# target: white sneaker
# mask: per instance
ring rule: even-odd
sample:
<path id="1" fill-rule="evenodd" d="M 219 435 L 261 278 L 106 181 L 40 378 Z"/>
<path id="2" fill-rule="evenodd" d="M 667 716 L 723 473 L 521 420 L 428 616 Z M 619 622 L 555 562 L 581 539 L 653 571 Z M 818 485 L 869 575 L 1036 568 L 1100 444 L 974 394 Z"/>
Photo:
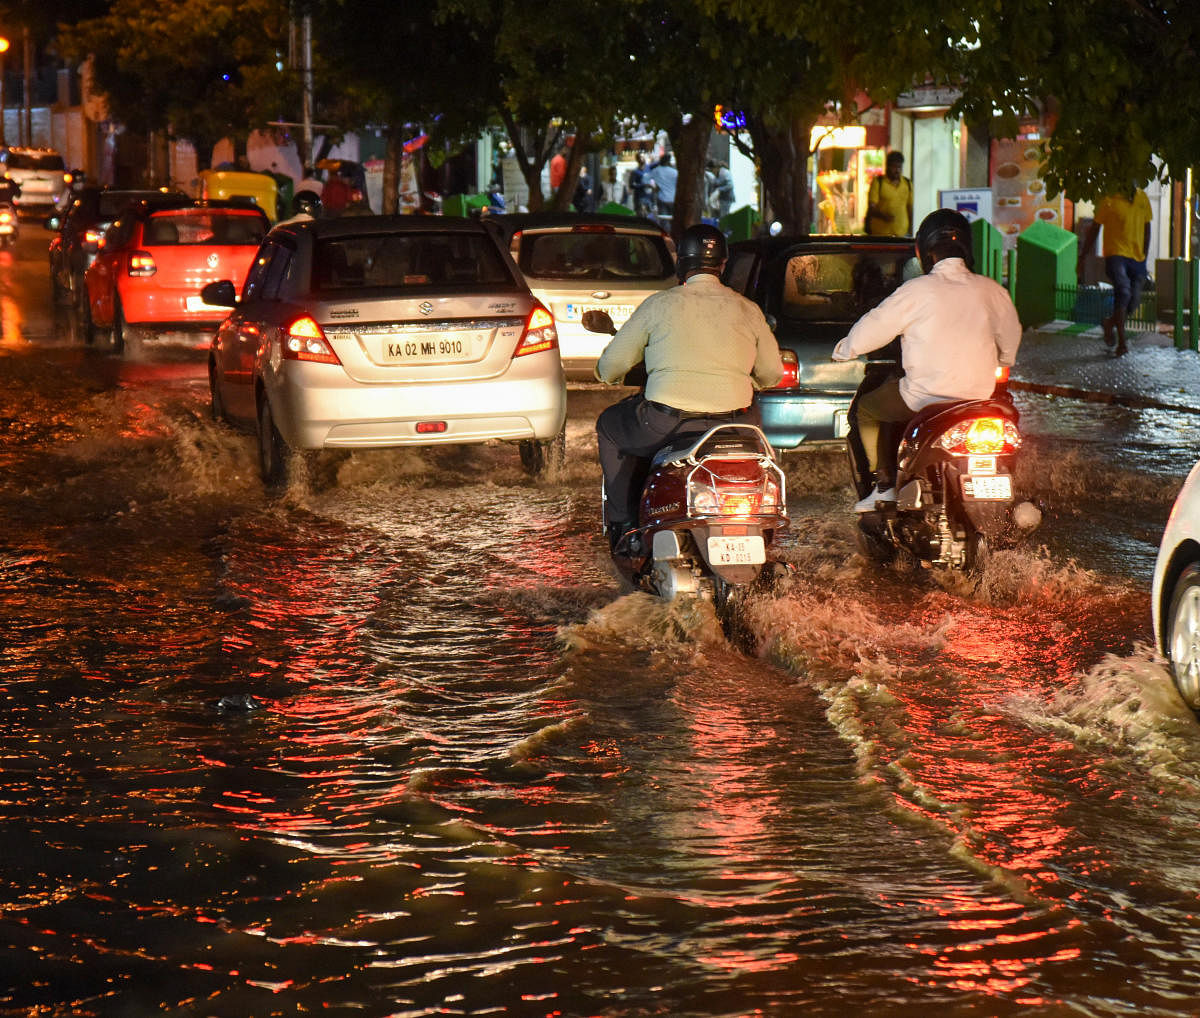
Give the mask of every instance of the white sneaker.
<path id="1" fill-rule="evenodd" d="M 874 511 L 877 503 L 882 502 L 896 503 L 897 499 L 897 493 L 894 486 L 881 490 L 878 486 L 854 505 L 853 512 L 862 513 Z"/>

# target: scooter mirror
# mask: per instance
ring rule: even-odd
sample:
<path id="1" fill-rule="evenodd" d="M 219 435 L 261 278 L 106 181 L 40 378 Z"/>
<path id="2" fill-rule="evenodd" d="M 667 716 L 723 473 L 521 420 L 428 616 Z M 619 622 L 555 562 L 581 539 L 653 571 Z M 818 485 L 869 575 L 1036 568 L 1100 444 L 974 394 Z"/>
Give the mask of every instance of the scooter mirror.
<path id="1" fill-rule="evenodd" d="M 767 324 L 772 333 L 776 331 L 778 324 L 777 318 L 771 314 L 766 314 L 765 317 Z"/>
<path id="2" fill-rule="evenodd" d="M 586 330 L 592 332 L 613 335 L 617 331 L 609 314 L 601 310 L 594 309 L 583 312 L 581 323 Z"/>

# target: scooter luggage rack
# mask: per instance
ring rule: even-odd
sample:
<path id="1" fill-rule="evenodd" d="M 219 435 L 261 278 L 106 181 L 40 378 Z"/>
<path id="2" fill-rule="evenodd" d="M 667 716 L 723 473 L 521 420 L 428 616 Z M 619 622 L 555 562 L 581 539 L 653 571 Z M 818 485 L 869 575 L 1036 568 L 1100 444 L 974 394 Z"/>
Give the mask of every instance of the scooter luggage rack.
<path id="1" fill-rule="evenodd" d="M 651 462 L 654 467 L 668 465 L 698 465 L 698 454 L 719 453 L 719 449 L 707 450 L 703 448 L 715 433 L 732 431 L 747 432 L 759 445 L 758 450 L 752 452 L 739 442 L 737 449 L 731 448 L 725 458 L 766 458 L 774 462 L 775 453 L 765 435 L 758 426 L 747 424 L 725 424 L 713 426 L 688 446 L 681 448 L 673 448 L 671 444 L 658 451 Z"/>

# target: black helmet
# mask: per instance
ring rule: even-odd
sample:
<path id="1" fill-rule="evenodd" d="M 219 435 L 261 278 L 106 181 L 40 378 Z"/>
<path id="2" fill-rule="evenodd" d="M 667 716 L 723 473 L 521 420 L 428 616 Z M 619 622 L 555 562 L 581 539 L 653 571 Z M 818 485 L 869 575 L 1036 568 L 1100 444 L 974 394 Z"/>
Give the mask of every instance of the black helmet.
<path id="1" fill-rule="evenodd" d="M 969 268 L 973 270 L 973 243 L 969 222 L 962 214 L 954 210 L 944 208 L 936 210 L 925 217 L 916 233 L 916 249 L 924 272 L 928 273 L 932 267 L 935 254 L 938 258 L 961 257 Z"/>
<path id="2" fill-rule="evenodd" d="M 685 231 L 679 242 L 677 251 L 676 274 L 681 281 L 687 278 L 688 274 L 700 269 L 711 269 L 719 272 L 727 257 L 727 245 L 725 236 L 718 228 L 707 224 L 698 224 L 690 227 Z"/>
<path id="3" fill-rule="evenodd" d="M 306 214 L 314 218 L 318 218 L 322 210 L 322 203 L 318 194 L 314 190 L 304 189 L 297 192 L 292 199 L 292 215 Z"/>

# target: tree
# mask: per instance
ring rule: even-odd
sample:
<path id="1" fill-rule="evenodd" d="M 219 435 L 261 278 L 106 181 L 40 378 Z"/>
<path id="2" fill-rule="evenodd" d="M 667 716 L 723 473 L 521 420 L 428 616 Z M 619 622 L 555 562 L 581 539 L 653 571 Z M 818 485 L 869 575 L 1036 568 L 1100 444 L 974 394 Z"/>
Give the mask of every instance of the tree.
<path id="1" fill-rule="evenodd" d="M 966 45 L 956 51 L 958 79 L 963 82 L 964 95 L 953 111 L 986 123 L 996 114 L 998 133 L 1014 133 L 1021 118 L 1047 109 L 1056 120 L 1045 146 L 1046 158 L 1042 173 L 1051 194 L 1064 191 L 1075 198 L 1093 198 L 1159 177 L 1181 179 L 1188 168 L 1200 164 L 1200 135 L 1194 128 L 1189 111 L 1200 91 L 1200 6 L 1191 0 L 1021 0 L 1005 0 L 1005 4 L 972 4 L 973 24 Z"/>
<path id="2" fill-rule="evenodd" d="M 115 0 L 106 14 L 62 30 L 60 40 L 63 53 L 78 61 L 92 55 L 96 85 L 106 96 L 112 116 L 138 132 L 162 131 L 193 143 L 201 167 L 207 166 L 214 144 L 228 135 L 241 139 L 290 107 L 297 86 L 292 77 L 276 69 L 277 54 L 286 47 L 287 9 L 279 0 L 193 0 L 184 6 L 167 0 Z"/>

